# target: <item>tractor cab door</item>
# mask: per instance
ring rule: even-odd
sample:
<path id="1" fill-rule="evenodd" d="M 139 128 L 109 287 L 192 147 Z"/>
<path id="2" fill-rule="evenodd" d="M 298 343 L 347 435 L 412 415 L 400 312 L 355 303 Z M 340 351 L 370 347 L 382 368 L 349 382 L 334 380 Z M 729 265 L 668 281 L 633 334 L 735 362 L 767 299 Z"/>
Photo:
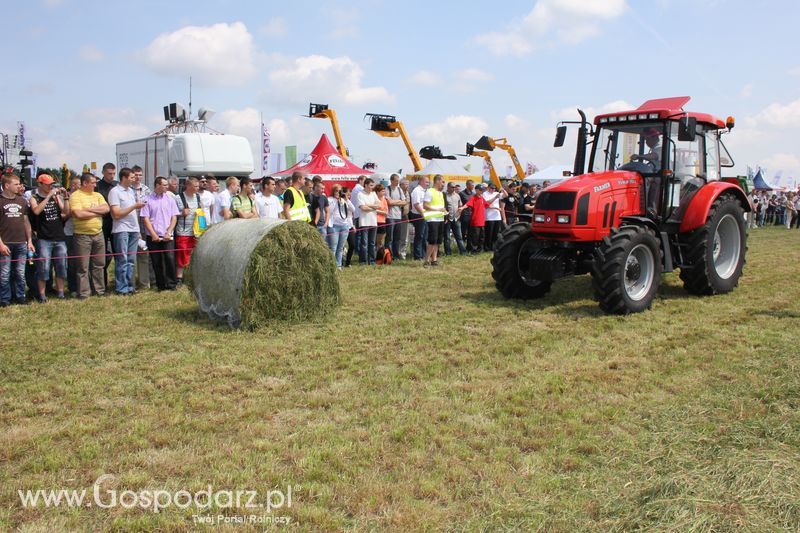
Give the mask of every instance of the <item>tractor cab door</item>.
<path id="1" fill-rule="evenodd" d="M 663 205 L 661 212 L 666 220 L 673 222 L 680 222 L 683 217 L 683 213 L 696 192 L 709 181 L 720 179 L 719 160 L 719 142 L 716 130 L 707 130 L 705 124 L 698 123 L 696 127 L 696 135 L 694 141 L 680 141 L 678 134 L 679 125 L 677 121 L 671 121 L 669 128 L 669 137 L 667 151 L 668 164 L 664 166 L 672 172 L 664 181 L 664 189 L 662 197 Z"/>

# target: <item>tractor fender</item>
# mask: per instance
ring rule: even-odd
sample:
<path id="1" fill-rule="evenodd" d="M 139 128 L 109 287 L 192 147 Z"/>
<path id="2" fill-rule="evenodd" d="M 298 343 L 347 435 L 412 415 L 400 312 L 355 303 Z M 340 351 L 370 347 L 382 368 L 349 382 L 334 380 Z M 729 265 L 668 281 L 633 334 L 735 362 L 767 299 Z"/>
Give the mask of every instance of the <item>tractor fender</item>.
<path id="1" fill-rule="evenodd" d="M 711 206 L 718 197 L 723 193 L 733 194 L 740 202 L 745 211 L 751 211 L 750 204 L 743 190 L 738 186 L 728 182 L 720 181 L 715 181 L 705 185 L 694 195 L 689 204 L 680 225 L 680 232 L 687 232 L 698 228 L 706 222 Z"/>

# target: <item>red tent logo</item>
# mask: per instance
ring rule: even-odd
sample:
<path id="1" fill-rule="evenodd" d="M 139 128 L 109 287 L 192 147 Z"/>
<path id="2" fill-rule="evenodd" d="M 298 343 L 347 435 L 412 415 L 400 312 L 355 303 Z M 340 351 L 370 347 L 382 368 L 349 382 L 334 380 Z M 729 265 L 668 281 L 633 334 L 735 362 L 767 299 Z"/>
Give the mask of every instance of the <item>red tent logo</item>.
<path id="1" fill-rule="evenodd" d="M 343 159 L 339 156 L 335 155 L 329 155 L 327 159 L 329 164 L 334 167 L 344 167 L 345 163 Z"/>

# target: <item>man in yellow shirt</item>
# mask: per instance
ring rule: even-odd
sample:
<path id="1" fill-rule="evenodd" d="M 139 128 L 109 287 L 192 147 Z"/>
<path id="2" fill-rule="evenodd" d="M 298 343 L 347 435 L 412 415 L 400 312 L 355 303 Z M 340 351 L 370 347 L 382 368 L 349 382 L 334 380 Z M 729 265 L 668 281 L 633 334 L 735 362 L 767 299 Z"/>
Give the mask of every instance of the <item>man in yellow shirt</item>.
<path id="1" fill-rule="evenodd" d="M 110 211 L 108 204 L 100 193 L 95 192 L 97 178 L 90 173 L 85 173 L 80 177 L 81 185 L 80 189 L 72 193 L 70 200 L 70 208 L 73 219 L 74 231 L 74 248 L 78 257 L 76 273 L 78 284 L 78 298 L 82 300 L 88 298 L 90 294 L 89 268 L 91 263 L 91 284 L 96 294 L 101 296 L 105 294 L 105 285 L 103 273 L 105 266 L 105 239 L 103 233 L 103 216 Z"/>

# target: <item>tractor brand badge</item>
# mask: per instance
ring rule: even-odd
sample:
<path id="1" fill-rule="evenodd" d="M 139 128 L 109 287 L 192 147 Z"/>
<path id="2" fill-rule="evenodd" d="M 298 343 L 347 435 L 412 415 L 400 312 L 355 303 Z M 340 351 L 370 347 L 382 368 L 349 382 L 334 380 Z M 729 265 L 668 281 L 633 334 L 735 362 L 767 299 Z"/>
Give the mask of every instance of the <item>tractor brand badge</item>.
<path id="1" fill-rule="evenodd" d="M 344 160 L 340 157 L 335 155 L 331 155 L 327 158 L 330 165 L 336 167 L 342 167 L 346 166 Z"/>
<path id="2" fill-rule="evenodd" d="M 303 160 L 298 164 L 305 165 L 310 164 L 313 158 L 313 156 L 312 154 L 308 154 L 307 156 L 303 158 Z"/>
<path id="3" fill-rule="evenodd" d="M 621 185 L 635 184 L 637 180 L 633 179 L 625 179 L 623 180 L 618 180 L 618 184 Z"/>
<path id="4" fill-rule="evenodd" d="M 607 182 L 603 184 L 598 186 L 596 186 L 593 188 L 594 192 L 599 192 L 604 190 L 610 188 L 610 182 Z"/>
<path id="5" fill-rule="evenodd" d="M 546 220 L 547 223 L 550 223 L 552 220 L 553 219 L 549 216 L 547 216 L 545 220 Z"/>

